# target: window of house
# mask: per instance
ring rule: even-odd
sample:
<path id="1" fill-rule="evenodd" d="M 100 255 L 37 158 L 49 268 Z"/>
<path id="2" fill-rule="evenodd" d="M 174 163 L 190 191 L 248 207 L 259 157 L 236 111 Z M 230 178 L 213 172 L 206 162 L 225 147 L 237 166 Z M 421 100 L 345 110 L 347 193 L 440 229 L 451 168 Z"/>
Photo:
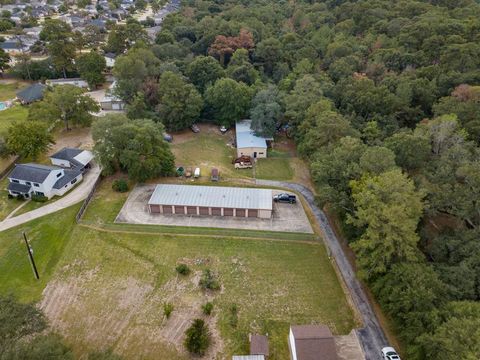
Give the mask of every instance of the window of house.
<path id="1" fill-rule="evenodd" d="M 12 179 L 12 182 L 15 183 L 19 183 L 19 180 Z"/>
<path id="2" fill-rule="evenodd" d="M 77 181 L 77 179 L 73 179 L 71 182 L 71 184 L 75 184 Z"/>
<path id="3" fill-rule="evenodd" d="M 38 187 L 41 186 L 37 183 L 33 183 L 34 187 Z"/>
<path id="4" fill-rule="evenodd" d="M 27 186 L 28 185 L 31 186 L 31 182 L 25 182 Z"/>
<path id="5" fill-rule="evenodd" d="M 59 177 L 63 174 L 62 173 L 58 173 L 56 177 L 58 178 Z"/>
<path id="6" fill-rule="evenodd" d="M 36 195 L 40 196 L 44 196 L 44 193 L 42 192 L 36 192 Z"/>

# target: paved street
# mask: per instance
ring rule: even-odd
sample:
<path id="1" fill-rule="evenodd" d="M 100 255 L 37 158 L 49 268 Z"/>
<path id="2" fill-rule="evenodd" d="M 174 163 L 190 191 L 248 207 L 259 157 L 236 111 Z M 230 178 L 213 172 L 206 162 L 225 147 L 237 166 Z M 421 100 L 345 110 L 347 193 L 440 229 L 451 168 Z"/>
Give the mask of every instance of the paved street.
<path id="1" fill-rule="evenodd" d="M 26 213 L 6 219 L 0 223 L 0 231 L 2 231 L 30 221 L 69 207 L 85 199 L 94 185 L 101 172 L 100 167 L 95 163 L 92 168 L 86 173 L 81 183 L 65 195 L 57 200 L 51 203 Z"/>
<path id="2" fill-rule="evenodd" d="M 288 188 L 302 194 L 311 208 L 318 222 L 322 229 L 326 243 L 341 273 L 345 283 L 349 289 L 352 298 L 356 306 L 362 317 L 364 327 L 356 330 L 365 354 L 366 360 L 378 360 L 381 348 L 388 345 L 387 340 L 369 301 L 348 260 L 335 234 L 330 225 L 326 216 L 321 209 L 319 209 L 315 203 L 313 194 L 309 189 L 302 185 L 292 183 L 275 181 L 261 180 L 255 180 L 258 185 L 272 186 Z"/>

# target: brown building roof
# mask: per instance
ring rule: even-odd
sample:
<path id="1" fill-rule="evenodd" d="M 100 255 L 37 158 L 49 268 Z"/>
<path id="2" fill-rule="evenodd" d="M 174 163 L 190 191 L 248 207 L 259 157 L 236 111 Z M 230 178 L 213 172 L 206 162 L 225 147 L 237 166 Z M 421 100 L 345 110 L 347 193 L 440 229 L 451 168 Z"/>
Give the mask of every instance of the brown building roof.
<path id="1" fill-rule="evenodd" d="M 304 325 L 300 326 L 290 326 L 294 337 L 296 354 L 298 360 L 338 360 L 334 339 L 330 329 L 324 325 Z"/>
<path id="2" fill-rule="evenodd" d="M 269 350 L 268 339 L 266 336 L 253 334 L 255 335 L 251 335 L 250 340 L 250 354 L 253 355 L 264 355 L 266 358 L 269 354 Z"/>

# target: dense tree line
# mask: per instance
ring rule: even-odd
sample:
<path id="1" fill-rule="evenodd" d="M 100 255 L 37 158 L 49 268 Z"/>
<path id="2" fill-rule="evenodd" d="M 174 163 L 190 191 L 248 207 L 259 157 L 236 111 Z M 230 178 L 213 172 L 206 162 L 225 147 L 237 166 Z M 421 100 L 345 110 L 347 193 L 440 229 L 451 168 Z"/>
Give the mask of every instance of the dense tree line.
<path id="1" fill-rule="evenodd" d="M 186 0 L 181 12 L 167 17 L 153 45 L 140 41 L 118 59 L 114 72 L 119 80 L 118 95 L 128 102 L 130 118 L 149 118 L 173 130 L 185 127 L 200 118 L 229 126 L 242 117 L 251 116 L 256 132 L 269 135 L 284 124 L 297 143 L 300 154 L 308 160 L 318 196 L 317 201 L 340 217 L 352 248 L 356 252 L 359 274 L 371 288 L 385 311 L 393 320 L 410 359 L 444 359 L 473 358 L 478 354 L 480 310 L 480 250 L 478 241 L 480 225 L 480 164 L 479 159 L 480 111 L 480 6 L 472 0 L 456 1 L 375 0 L 361 1 L 232 1 Z"/>

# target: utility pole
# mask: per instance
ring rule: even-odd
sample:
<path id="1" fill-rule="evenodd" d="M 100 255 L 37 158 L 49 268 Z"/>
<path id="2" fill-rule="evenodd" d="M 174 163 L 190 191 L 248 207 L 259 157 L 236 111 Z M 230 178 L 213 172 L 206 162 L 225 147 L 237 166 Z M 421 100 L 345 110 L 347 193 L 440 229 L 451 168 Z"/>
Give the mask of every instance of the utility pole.
<path id="1" fill-rule="evenodd" d="M 32 267 L 32 270 L 36 279 L 39 280 L 39 276 L 34 260 L 33 255 L 33 251 L 30 246 L 27 239 L 25 232 L 23 232 L 23 235 L 26 247 L 27 247 L 27 251 L 30 263 Z"/>

